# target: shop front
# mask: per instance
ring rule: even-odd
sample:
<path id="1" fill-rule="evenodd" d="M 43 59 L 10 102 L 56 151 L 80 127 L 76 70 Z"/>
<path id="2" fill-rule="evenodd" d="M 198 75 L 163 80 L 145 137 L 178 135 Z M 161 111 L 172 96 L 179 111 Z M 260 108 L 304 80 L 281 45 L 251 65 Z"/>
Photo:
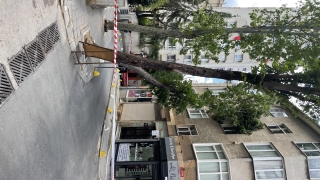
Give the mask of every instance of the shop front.
<path id="1" fill-rule="evenodd" d="M 117 140 L 116 143 L 115 172 L 114 172 L 116 180 L 155 180 L 165 180 L 163 179 L 178 180 L 179 178 L 179 170 L 176 151 L 173 137 L 164 137 L 166 138 L 154 139 L 127 139 Z"/>

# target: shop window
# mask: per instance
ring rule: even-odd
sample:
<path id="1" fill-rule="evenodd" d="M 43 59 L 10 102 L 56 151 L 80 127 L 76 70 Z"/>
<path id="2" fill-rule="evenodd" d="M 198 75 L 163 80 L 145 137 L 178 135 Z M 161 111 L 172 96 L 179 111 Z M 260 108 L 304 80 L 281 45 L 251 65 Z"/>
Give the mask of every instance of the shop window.
<path id="1" fill-rule="evenodd" d="M 283 134 L 292 133 L 291 130 L 290 130 L 283 124 L 266 124 L 266 125 L 270 131 L 274 134 Z"/>
<path id="2" fill-rule="evenodd" d="M 182 135 L 198 135 L 198 133 L 196 129 L 195 125 L 185 125 L 181 126 L 176 126 L 177 134 L 177 135 L 181 136 Z"/>
<path id="3" fill-rule="evenodd" d="M 222 144 L 216 143 L 209 143 L 199 144 L 197 143 L 192 145 L 196 156 L 197 162 L 197 169 L 198 179 L 201 180 L 224 180 L 224 179 L 228 180 L 229 178 L 230 171 L 228 159 L 224 150 L 222 146 Z"/>
<path id="4" fill-rule="evenodd" d="M 273 146 L 271 143 L 259 144 L 244 143 L 244 145 L 247 150 L 251 156 L 253 160 L 254 170 L 255 176 L 255 180 L 264 179 L 274 180 L 275 179 L 280 180 L 284 180 L 286 179 L 283 159 L 278 152 Z"/>
<path id="5" fill-rule="evenodd" d="M 296 143 L 295 141 L 295 145 L 307 156 L 308 164 L 309 175 L 311 180 L 316 179 L 320 179 L 320 143 L 318 142 L 302 142 Z"/>
<path id="6" fill-rule="evenodd" d="M 278 117 L 288 117 L 288 116 L 283 109 L 278 108 L 276 109 L 270 109 L 269 112 L 273 115 L 271 116 Z"/>
<path id="7" fill-rule="evenodd" d="M 205 111 L 206 110 L 200 109 L 201 110 L 191 109 L 187 109 L 188 113 L 190 118 L 208 118 L 208 116 Z"/>

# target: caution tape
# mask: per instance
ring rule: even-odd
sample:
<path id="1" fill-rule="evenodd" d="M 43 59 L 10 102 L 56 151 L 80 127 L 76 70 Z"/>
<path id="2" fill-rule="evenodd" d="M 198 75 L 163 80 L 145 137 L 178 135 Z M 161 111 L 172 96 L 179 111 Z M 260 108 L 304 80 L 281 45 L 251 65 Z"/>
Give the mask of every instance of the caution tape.
<path id="1" fill-rule="evenodd" d="M 114 0 L 114 69 L 112 85 L 115 85 L 117 80 L 117 64 L 116 60 L 117 56 L 118 33 L 117 26 L 117 13 L 118 9 L 117 4 L 117 0 Z M 115 158 L 115 137 L 116 119 L 115 121 L 116 116 L 116 112 L 117 111 L 113 111 L 112 125 L 112 129 L 111 138 L 112 138 L 111 145 L 111 157 L 112 155 L 111 162 L 111 180 L 114 180 Z M 116 95 L 116 90 L 115 86 L 111 86 L 113 87 L 111 93 L 113 94 L 109 97 L 113 97 L 114 106 L 113 109 L 115 110 L 116 108 L 116 98 L 115 93 Z"/>

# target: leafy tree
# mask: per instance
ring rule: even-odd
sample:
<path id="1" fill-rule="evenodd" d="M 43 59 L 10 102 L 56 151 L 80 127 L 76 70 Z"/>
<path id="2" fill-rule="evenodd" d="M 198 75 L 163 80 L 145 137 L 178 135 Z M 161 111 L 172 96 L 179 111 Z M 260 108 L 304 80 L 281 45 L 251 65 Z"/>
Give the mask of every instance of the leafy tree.
<path id="1" fill-rule="evenodd" d="M 160 36 L 176 38 L 177 40 L 185 38 L 189 39 L 187 46 L 190 46 L 190 51 L 197 56 L 201 50 L 206 51 L 211 59 L 217 60 L 217 53 L 224 51 L 227 53 L 229 49 L 235 45 L 234 41 L 229 40 L 230 33 L 239 33 L 241 37 L 240 44 L 241 48 L 250 55 L 250 59 L 255 59 L 260 62 L 260 66 L 253 69 L 252 73 L 247 73 L 217 70 L 160 61 L 156 61 L 144 58 L 135 57 L 125 53 L 119 52 L 117 56 L 117 61 L 132 67 L 140 67 L 135 71 L 144 77 L 150 84 L 158 81 L 145 71 L 150 69 L 170 72 L 177 71 L 187 74 L 205 77 L 244 81 L 261 89 L 273 93 L 284 100 L 294 97 L 303 102 L 304 110 L 310 113 L 311 116 L 316 114 L 319 110 L 320 98 L 320 80 L 319 76 L 320 56 L 319 36 L 320 26 L 320 2 L 313 0 L 307 0 L 306 3 L 301 5 L 298 9 L 294 9 L 283 7 L 275 11 L 259 10 L 253 11 L 251 15 L 252 22 L 250 27 L 233 28 L 225 29 L 226 23 L 220 15 L 214 13 L 207 16 L 203 9 L 195 14 L 193 20 L 183 26 L 178 30 L 170 30 L 155 28 L 150 29 L 134 25 L 123 25 L 120 22 L 118 28 L 148 33 L 159 33 Z M 156 83 L 155 87 L 173 92 L 175 91 L 175 87 L 161 83 Z M 304 66 L 304 71 L 295 74 L 294 69 L 299 66 Z M 272 67 L 265 65 L 268 59 L 272 62 Z"/>
<path id="2" fill-rule="evenodd" d="M 251 134 L 252 132 L 263 128 L 263 124 L 260 120 L 261 116 L 269 114 L 269 110 L 276 100 L 275 96 L 271 96 L 268 94 L 264 94 L 253 90 L 254 87 L 252 85 L 245 83 L 240 83 L 235 86 L 228 86 L 225 92 L 220 92 L 219 96 L 211 95 L 206 98 L 210 100 L 206 106 L 210 108 L 208 112 L 214 113 L 214 119 L 221 123 L 225 123 L 230 124 L 233 126 L 236 133 L 245 134 Z"/>
<path id="3" fill-rule="evenodd" d="M 157 87 L 152 84 L 148 83 L 149 87 L 156 96 L 158 97 L 157 102 L 165 107 L 175 109 L 177 113 L 180 113 L 184 111 L 189 106 L 196 108 L 200 108 L 204 106 L 204 102 L 199 99 L 203 99 L 203 95 L 199 95 L 195 93 L 192 89 L 192 82 L 189 80 L 185 80 L 183 79 L 183 75 L 181 73 L 173 72 L 156 71 L 152 71 L 151 73 L 153 77 L 154 78 L 164 84 L 173 88 L 175 90 L 171 91 L 160 87 Z"/>

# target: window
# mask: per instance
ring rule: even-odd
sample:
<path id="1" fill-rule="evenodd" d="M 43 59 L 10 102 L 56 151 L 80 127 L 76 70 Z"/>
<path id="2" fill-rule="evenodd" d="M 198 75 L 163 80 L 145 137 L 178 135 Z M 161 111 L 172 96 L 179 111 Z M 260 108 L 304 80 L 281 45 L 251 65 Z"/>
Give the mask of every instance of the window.
<path id="1" fill-rule="evenodd" d="M 210 92 L 211 90 L 212 95 L 219 95 L 220 92 L 224 92 L 227 90 L 224 88 L 220 89 L 209 89 Z"/>
<path id="2" fill-rule="evenodd" d="M 197 169 L 198 179 L 201 180 L 228 180 L 229 178 L 229 171 L 230 173 L 229 164 L 228 157 L 227 157 L 223 147 L 221 144 L 217 143 L 209 143 L 201 144 L 195 143 L 197 144 L 193 144 L 193 149 L 195 153 L 197 161 Z"/>
<path id="3" fill-rule="evenodd" d="M 235 48 L 235 52 L 241 51 L 240 50 L 240 45 L 236 45 Z"/>
<path id="4" fill-rule="evenodd" d="M 284 110 L 280 109 L 270 109 L 269 112 L 273 115 L 271 116 L 278 117 L 288 117 L 288 116 L 285 112 Z"/>
<path id="5" fill-rule="evenodd" d="M 198 135 L 195 125 L 184 125 L 182 126 L 176 126 L 177 134 L 178 136 L 185 135 Z"/>
<path id="6" fill-rule="evenodd" d="M 235 26 L 235 22 L 227 22 L 227 28 L 233 28 Z"/>
<path id="7" fill-rule="evenodd" d="M 184 63 L 186 64 L 190 64 L 192 61 L 192 56 L 190 55 L 185 55 L 184 58 Z"/>
<path id="8" fill-rule="evenodd" d="M 173 41 L 170 39 L 168 39 L 168 48 L 175 49 L 176 47 L 174 43 L 173 45 Z"/>
<path id="9" fill-rule="evenodd" d="M 167 62 L 175 62 L 176 60 L 176 55 L 168 55 Z"/>
<path id="10" fill-rule="evenodd" d="M 218 58 L 220 62 L 224 62 L 226 58 L 224 54 L 219 54 Z"/>
<path id="11" fill-rule="evenodd" d="M 308 142 L 296 143 L 295 141 L 295 145 L 307 156 L 309 173 L 310 179 L 319 179 L 320 177 L 320 143 L 318 142 Z"/>
<path id="12" fill-rule="evenodd" d="M 242 72 L 243 71 L 246 72 L 247 70 L 247 68 L 243 68 Z"/>
<path id="13" fill-rule="evenodd" d="M 244 145 L 247 150 L 251 156 L 253 160 L 255 179 L 255 180 L 264 179 L 280 180 L 284 180 L 286 179 L 285 175 L 284 164 L 283 159 L 271 143 L 260 144 L 256 144 L 246 143 Z"/>
<path id="14" fill-rule="evenodd" d="M 201 62 L 206 63 L 210 62 L 209 61 L 209 60 L 208 56 L 204 55 L 201 55 Z"/>
<path id="15" fill-rule="evenodd" d="M 237 134 L 235 131 L 234 127 L 232 125 L 228 124 L 222 124 L 220 125 L 225 134 Z"/>
<path id="16" fill-rule="evenodd" d="M 188 113 L 190 118 L 209 118 L 205 111 L 206 110 L 201 109 L 199 110 L 191 109 L 187 109 Z"/>
<path id="17" fill-rule="evenodd" d="M 191 45 L 192 41 L 191 39 L 185 39 L 184 42 L 186 48 L 190 48 L 190 43 Z"/>
<path id="18" fill-rule="evenodd" d="M 274 134 L 282 134 L 293 133 L 283 124 L 266 124 L 266 125 L 270 131 Z"/>
<path id="19" fill-rule="evenodd" d="M 243 55 L 241 54 L 235 54 L 234 58 L 236 62 L 237 61 L 242 61 L 243 57 Z"/>
<path id="20" fill-rule="evenodd" d="M 230 68 L 226 68 L 227 71 L 232 71 L 234 69 Z"/>

